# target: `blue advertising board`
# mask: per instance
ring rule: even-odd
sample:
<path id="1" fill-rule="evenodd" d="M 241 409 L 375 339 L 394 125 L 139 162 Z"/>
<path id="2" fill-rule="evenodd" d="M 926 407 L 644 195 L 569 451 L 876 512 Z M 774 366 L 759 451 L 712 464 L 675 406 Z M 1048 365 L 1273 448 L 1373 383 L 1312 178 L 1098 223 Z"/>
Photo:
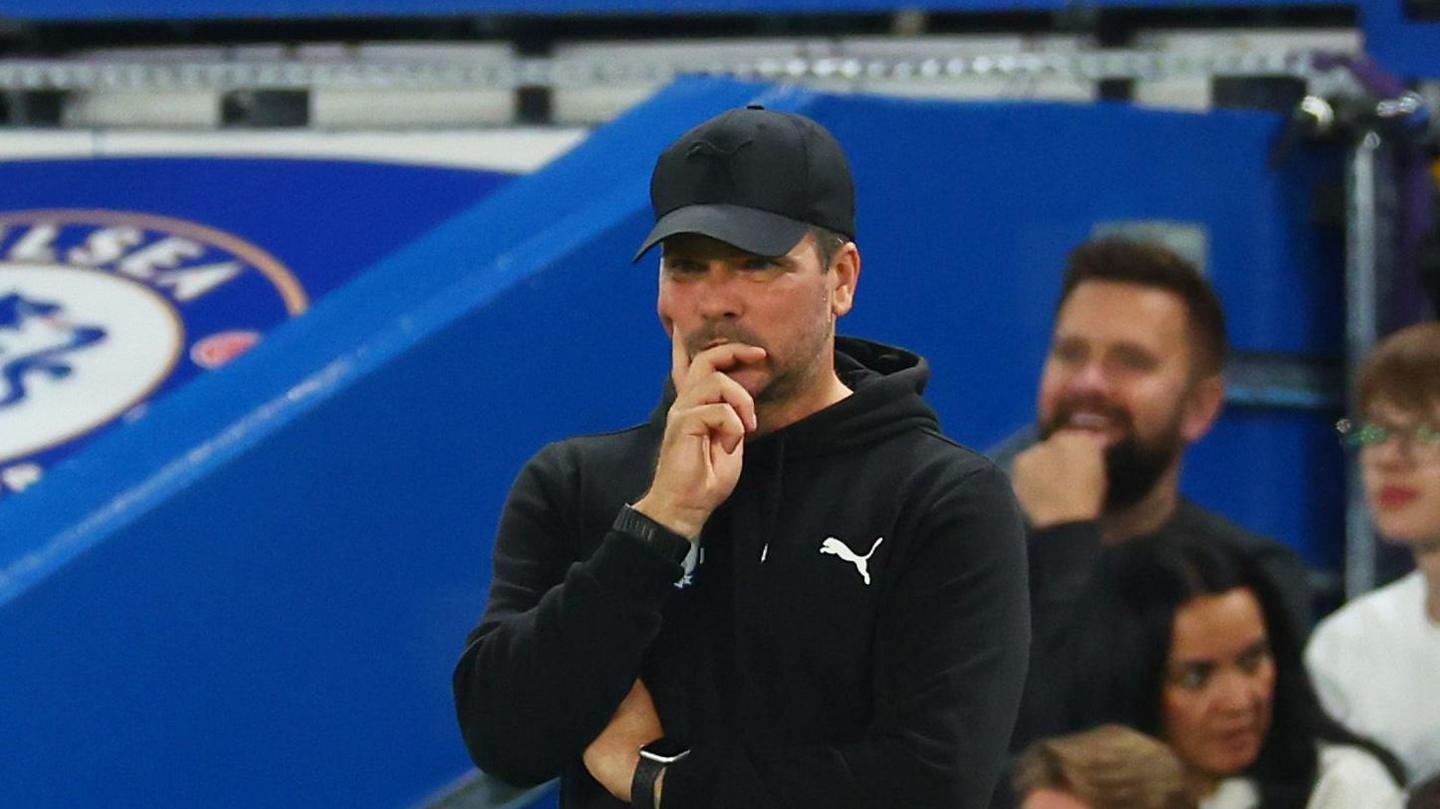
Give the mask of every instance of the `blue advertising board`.
<path id="1" fill-rule="evenodd" d="M 1413 7 L 1404 0 L 1361 0 L 1359 5 L 1364 32 L 1366 51 L 1380 64 L 1391 72 L 1407 79 L 1440 79 L 1440 13 L 1434 3 L 1430 4 L 1431 12 L 1428 17 L 1417 16 Z"/>
<path id="2" fill-rule="evenodd" d="M 73 454 L 117 422 L 143 418 L 150 400 L 221 366 L 253 347 L 271 328 L 296 317 L 369 264 L 506 182 L 512 175 L 496 172 L 325 160 L 227 159 L 193 157 L 24 161 L 0 164 L 0 500 L 35 483 L 50 466 Z"/>

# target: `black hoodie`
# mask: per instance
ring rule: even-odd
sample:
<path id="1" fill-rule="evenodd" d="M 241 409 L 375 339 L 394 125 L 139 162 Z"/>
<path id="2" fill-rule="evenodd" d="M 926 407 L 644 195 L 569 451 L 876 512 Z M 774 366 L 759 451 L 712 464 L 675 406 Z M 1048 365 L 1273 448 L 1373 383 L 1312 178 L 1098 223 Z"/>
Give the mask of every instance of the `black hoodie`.
<path id="1" fill-rule="evenodd" d="M 924 360 L 900 349 L 838 337 L 836 368 L 853 395 L 792 425 L 748 442 L 737 488 L 708 521 L 701 536 L 702 562 L 682 582 L 682 567 L 636 538 L 610 529 L 619 509 L 648 489 L 669 397 L 649 423 L 622 432 L 575 438 L 545 447 L 521 472 L 507 503 L 496 540 L 490 601 L 454 673 L 455 699 L 465 742 L 479 767 L 519 786 L 562 776 L 562 807 L 623 807 L 589 776 L 580 759 L 638 677 L 650 689 L 666 734 L 693 749 L 665 775 L 663 809 L 858 807 L 961 809 L 985 806 L 1001 766 L 1025 675 L 1029 625 L 1022 521 L 1007 480 L 988 460 L 942 436 L 934 412 L 919 398 L 929 374 Z"/>

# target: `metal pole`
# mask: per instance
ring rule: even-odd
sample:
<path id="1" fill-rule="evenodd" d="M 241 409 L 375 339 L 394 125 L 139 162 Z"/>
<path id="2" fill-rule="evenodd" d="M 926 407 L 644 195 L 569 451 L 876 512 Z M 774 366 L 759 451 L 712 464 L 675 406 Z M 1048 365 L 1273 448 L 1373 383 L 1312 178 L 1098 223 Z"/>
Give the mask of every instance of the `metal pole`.
<path id="1" fill-rule="evenodd" d="M 1378 199 L 1378 187 L 1383 140 L 1372 130 L 1365 133 L 1351 151 L 1346 178 L 1346 380 L 1354 380 L 1360 363 L 1376 342 L 1378 333 L 1378 283 L 1380 276 L 1382 216 Z M 1376 577 L 1375 537 L 1366 506 L 1359 464 L 1346 460 L 1347 496 L 1345 519 L 1346 535 L 1344 581 L 1346 599 L 1350 599 L 1374 589 Z"/>

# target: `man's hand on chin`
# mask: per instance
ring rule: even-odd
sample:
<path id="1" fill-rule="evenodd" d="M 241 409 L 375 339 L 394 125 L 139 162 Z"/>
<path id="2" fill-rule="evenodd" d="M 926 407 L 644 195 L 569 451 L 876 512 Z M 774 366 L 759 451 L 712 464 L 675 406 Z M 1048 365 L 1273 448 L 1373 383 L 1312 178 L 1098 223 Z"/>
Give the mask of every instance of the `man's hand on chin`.
<path id="1" fill-rule="evenodd" d="M 639 760 L 639 749 L 664 735 L 651 695 L 642 681 L 638 679 L 616 711 L 609 724 L 590 744 L 584 752 L 583 761 L 589 773 L 617 799 L 628 804 L 631 800 L 631 786 Z"/>
<path id="2" fill-rule="evenodd" d="M 1104 463 L 1105 440 L 1099 434 L 1081 430 L 1061 429 L 1018 455 L 1013 465 L 1012 478 L 1015 494 L 1032 527 L 1042 529 L 1066 522 L 1093 520 L 1101 515 L 1108 483 Z"/>

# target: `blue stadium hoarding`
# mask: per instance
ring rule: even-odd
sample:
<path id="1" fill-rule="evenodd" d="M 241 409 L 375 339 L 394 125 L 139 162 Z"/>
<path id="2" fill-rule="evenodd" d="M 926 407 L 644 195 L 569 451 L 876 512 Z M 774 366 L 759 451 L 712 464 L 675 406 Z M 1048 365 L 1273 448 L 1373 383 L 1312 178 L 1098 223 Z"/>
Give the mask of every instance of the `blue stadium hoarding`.
<path id="1" fill-rule="evenodd" d="M 1440 79 L 1440 4 L 1429 3 L 1430 12 L 1427 16 L 1418 12 L 1419 4 L 1410 5 L 1404 0 L 1363 0 L 1360 4 L 1361 21 L 1365 35 L 1365 49 L 1379 64 L 1392 73 L 1408 79 Z"/>
<path id="2" fill-rule="evenodd" d="M 332 160 L 149 157 L 15 161 L 0 164 L 0 501 L 35 484 L 49 469 L 118 425 L 145 417 L 150 401 L 223 366 L 258 343 L 269 330 L 304 313 L 319 299 L 348 281 L 370 263 L 494 190 L 514 175 L 500 172 Z"/>

